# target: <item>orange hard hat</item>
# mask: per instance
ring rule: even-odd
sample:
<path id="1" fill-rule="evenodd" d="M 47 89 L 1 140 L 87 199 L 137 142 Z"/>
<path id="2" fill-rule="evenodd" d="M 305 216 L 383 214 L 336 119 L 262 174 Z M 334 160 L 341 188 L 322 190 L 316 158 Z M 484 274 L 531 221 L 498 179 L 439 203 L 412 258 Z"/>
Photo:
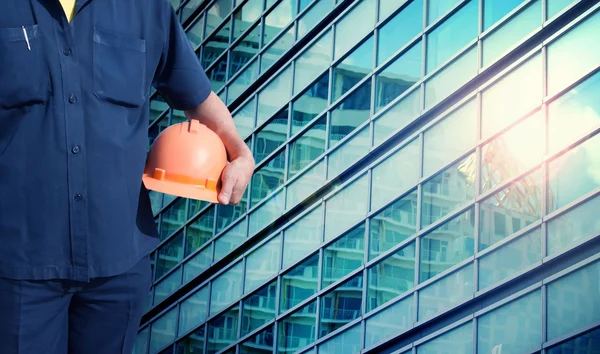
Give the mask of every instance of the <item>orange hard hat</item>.
<path id="1" fill-rule="evenodd" d="M 220 176 L 227 163 L 227 154 L 223 143 L 217 134 L 195 119 L 172 125 L 167 128 L 156 138 L 149 151 L 143 176 L 143 182 L 147 189 L 168 194 L 192 199 L 208 201 L 214 203 L 218 202 L 217 197 L 220 186 Z"/>

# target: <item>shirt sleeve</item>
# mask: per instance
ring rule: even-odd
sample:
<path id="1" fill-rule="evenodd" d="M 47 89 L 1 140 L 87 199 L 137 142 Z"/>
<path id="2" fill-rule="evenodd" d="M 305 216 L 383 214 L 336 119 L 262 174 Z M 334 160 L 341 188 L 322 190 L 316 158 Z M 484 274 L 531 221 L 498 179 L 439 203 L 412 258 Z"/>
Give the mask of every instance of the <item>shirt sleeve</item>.
<path id="1" fill-rule="evenodd" d="M 211 92 L 210 82 L 186 35 L 174 10 L 168 1 L 163 1 L 166 18 L 165 28 L 166 32 L 165 41 L 161 57 L 158 66 L 153 85 L 171 107 L 177 110 L 185 110 L 194 108 L 204 102 Z"/>

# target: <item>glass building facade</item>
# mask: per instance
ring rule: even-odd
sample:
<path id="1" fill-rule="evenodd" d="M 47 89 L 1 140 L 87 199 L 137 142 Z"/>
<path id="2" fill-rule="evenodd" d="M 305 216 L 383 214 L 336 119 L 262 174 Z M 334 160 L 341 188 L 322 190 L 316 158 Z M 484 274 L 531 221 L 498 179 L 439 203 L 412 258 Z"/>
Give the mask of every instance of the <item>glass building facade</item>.
<path id="1" fill-rule="evenodd" d="M 238 206 L 221 206 L 152 193 L 153 207 L 162 242 L 153 254 L 154 281 L 135 347 L 135 354 L 391 353 L 434 354 L 600 353 L 600 0 L 176 0 L 172 1 L 216 93 L 228 104 L 238 129 L 255 156 L 257 167 L 243 201 Z M 150 144 L 165 127 L 186 120 L 182 112 L 171 110 L 156 91 L 151 98 Z"/>

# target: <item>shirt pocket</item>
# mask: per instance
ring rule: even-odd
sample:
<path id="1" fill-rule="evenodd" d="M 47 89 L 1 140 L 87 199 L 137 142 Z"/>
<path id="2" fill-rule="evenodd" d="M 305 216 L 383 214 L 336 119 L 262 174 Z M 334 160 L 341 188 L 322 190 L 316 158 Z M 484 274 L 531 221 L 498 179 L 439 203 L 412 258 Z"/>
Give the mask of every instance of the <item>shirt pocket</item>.
<path id="1" fill-rule="evenodd" d="M 50 95 L 50 76 L 42 45 L 40 28 L 35 25 L 13 28 L 0 28 L 0 107 L 6 109 L 46 103 Z"/>
<path id="2" fill-rule="evenodd" d="M 115 104 L 130 107 L 138 107 L 144 103 L 147 97 L 146 72 L 146 40 L 108 32 L 94 27 L 93 40 L 94 94 L 98 99 Z"/>

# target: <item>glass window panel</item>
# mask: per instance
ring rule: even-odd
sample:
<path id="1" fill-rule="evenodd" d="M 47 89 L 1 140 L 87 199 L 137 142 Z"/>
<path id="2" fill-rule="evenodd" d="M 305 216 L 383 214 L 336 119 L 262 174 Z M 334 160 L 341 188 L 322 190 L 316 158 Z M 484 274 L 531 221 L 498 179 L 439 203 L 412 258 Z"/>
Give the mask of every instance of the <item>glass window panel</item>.
<path id="1" fill-rule="evenodd" d="M 148 345 L 149 335 L 149 327 L 146 327 L 145 329 L 139 332 L 138 332 L 134 345 L 133 354 L 147 354 L 149 349 Z"/>
<path id="2" fill-rule="evenodd" d="M 483 30 L 485 31 L 505 16 L 525 0 L 484 0 L 483 5 Z M 541 13 L 539 13 L 539 14 L 541 18 Z"/>
<path id="3" fill-rule="evenodd" d="M 417 202 L 417 190 L 415 189 L 409 194 L 399 199 L 383 209 L 371 218 L 370 223 L 370 231 L 369 236 L 370 242 L 369 247 L 369 259 L 372 259 L 392 248 L 414 234 L 416 230 Z"/>
<path id="4" fill-rule="evenodd" d="M 546 144 L 545 139 L 544 118 L 540 110 L 534 114 L 494 139 L 482 147 L 481 178 L 481 188 L 483 192 L 493 189 L 501 183 L 522 173 L 542 162 Z"/>
<path id="5" fill-rule="evenodd" d="M 550 153 L 554 153 L 564 148 L 569 144 L 600 126 L 600 101 L 596 100 L 600 92 L 600 72 L 592 76 L 573 88 L 558 99 L 550 104 L 548 108 L 548 144 Z"/>
<path id="6" fill-rule="evenodd" d="M 367 308 L 367 312 L 371 311 L 413 288 L 415 283 L 414 275 L 415 271 L 415 241 L 411 243 L 375 265 L 368 269 Z"/>
<path id="7" fill-rule="evenodd" d="M 379 0 L 379 10 L 378 21 L 381 22 L 388 18 L 392 13 L 409 0 Z M 422 6 L 420 15 L 422 19 Z M 422 2 L 422 0 L 415 0 L 419 2 Z"/>
<path id="8" fill-rule="evenodd" d="M 317 40 L 295 60 L 295 69 L 293 93 L 296 94 L 300 92 L 310 84 L 328 68 L 331 62 L 332 32 L 331 30 L 327 30 L 325 34 L 324 34 Z"/>
<path id="9" fill-rule="evenodd" d="M 260 72 L 263 73 L 271 67 L 281 56 L 284 53 L 291 49 L 295 41 L 295 27 L 291 26 L 285 33 L 278 37 L 261 55 L 261 63 Z M 267 43 L 266 41 L 263 43 Z"/>
<path id="10" fill-rule="evenodd" d="M 230 79 L 255 57 L 259 50 L 261 43 L 260 41 L 261 31 L 260 23 L 250 31 L 231 51 L 229 63 L 229 69 L 228 78 Z"/>
<path id="11" fill-rule="evenodd" d="M 182 302 L 180 306 L 179 323 L 179 334 L 182 334 L 201 324 L 206 318 L 208 314 L 208 307 L 209 289 L 207 285 L 197 291 L 191 296 Z"/>
<path id="12" fill-rule="evenodd" d="M 370 125 L 365 125 L 358 133 L 343 142 L 341 146 L 328 155 L 328 170 L 327 172 L 328 180 L 338 176 L 340 173 L 348 168 L 360 158 L 368 154 L 371 146 L 370 131 Z"/>
<path id="13" fill-rule="evenodd" d="M 244 336 L 260 327 L 266 323 L 274 319 L 276 314 L 276 300 L 277 282 L 276 280 L 262 288 L 247 298 L 243 302 L 242 331 L 242 336 Z"/>
<path id="14" fill-rule="evenodd" d="M 551 348 L 546 350 L 546 353 L 551 354 L 558 354 L 581 353 L 598 354 L 600 346 L 600 328 L 596 328 L 595 330 L 585 333 Z"/>
<path id="15" fill-rule="evenodd" d="M 160 239 L 164 240 L 174 232 L 182 227 L 187 219 L 186 204 L 187 200 L 183 198 L 179 198 L 176 202 L 169 206 L 162 214 L 160 232 Z"/>
<path id="16" fill-rule="evenodd" d="M 236 306 L 209 322 L 208 327 L 208 337 L 207 354 L 214 354 L 234 343 L 238 336 L 239 306 Z"/>
<path id="17" fill-rule="evenodd" d="M 597 40 L 597 31 L 600 26 L 600 12 L 597 11 L 584 21 L 571 29 L 547 47 L 547 66 L 548 74 L 547 79 L 548 91 L 548 95 L 553 95 L 585 74 L 594 69 L 600 64 L 600 41 Z M 577 65 L 573 65 L 576 61 Z"/>
<path id="18" fill-rule="evenodd" d="M 440 18 L 449 11 L 461 1 L 459 0 L 428 0 L 428 10 L 427 14 L 428 24 L 432 24 Z"/>
<path id="19" fill-rule="evenodd" d="M 263 10 L 264 0 L 249 0 L 240 8 L 235 11 L 233 15 L 233 40 L 239 38 L 255 21 L 260 18 Z M 257 34 L 260 39 L 260 29 Z"/>
<path id="20" fill-rule="evenodd" d="M 422 31 L 423 23 L 423 6 L 424 0 L 414 0 L 379 29 L 378 35 L 377 58 L 377 67 L 385 61 L 414 38 Z M 388 0 L 380 3 L 381 7 L 385 2 L 390 4 L 386 6 L 394 6 L 395 9 L 399 5 L 399 0 Z"/>
<path id="21" fill-rule="evenodd" d="M 225 228 L 230 225 L 246 212 L 247 208 L 248 194 L 248 189 L 246 189 L 242 198 L 238 205 L 217 205 L 217 222 L 216 231 L 217 233 L 221 231 Z"/>
<path id="22" fill-rule="evenodd" d="M 440 102 L 445 99 L 477 74 L 478 58 L 477 47 L 473 46 L 454 61 L 443 69 L 441 72 L 437 73 L 426 82 L 425 87 L 425 109 L 429 109 Z"/>
<path id="23" fill-rule="evenodd" d="M 418 169 L 420 156 L 420 144 L 417 138 L 388 157 L 381 163 L 373 168 L 372 173 L 371 210 L 375 210 L 387 203 L 414 186 L 418 181 L 419 177 L 419 173 Z"/>
<path id="24" fill-rule="evenodd" d="M 211 90 L 214 92 L 218 92 L 224 85 L 227 80 L 227 63 L 228 63 L 226 54 L 219 59 L 218 62 L 209 69 L 206 72 L 210 82 Z"/>
<path id="25" fill-rule="evenodd" d="M 258 132 L 256 134 L 254 140 L 254 147 L 253 151 L 255 160 L 258 165 L 261 162 L 272 153 L 287 140 L 288 120 L 288 108 L 276 114 L 272 120 Z"/>
<path id="26" fill-rule="evenodd" d="M 529 353 L 540 348 L 542 322 L 541 308 L 541 291 L 537 290 L 479 317 L 477 323 L 477 352 L 482 353 L 491 353 L 500 349 L 502 352 L 515 353 Z"/>
<path id="27" fill-rule="evenodd" d="M 182 284 L 182 267 L 180 267 L 160 281 L 154 288 L 154 305 L 158 304 L 165 300 L 168 296 L 175 292 Z"/>
<path id="28" fill-rule="evenodd" d="M 376 11 L 377 7 L 376 0 L 362 0 L 349 12 L 340 20 L 335 25 L 335 38 L 334 59 L 337 59 L 341 57 L 349 50 L 361 39 L 365 37 L 374 27 L 376 19 Z"/>
<path id="29" fill-rule="evenodd" d="M 235 124 L 237 130 L 241 137 L 244 138 L 250 135 L 254 127 L 255 109 L 256 98 L 253 98 L 248 102 L 240 109 L 233 115 L 233 120 Z"/>
<path id="30" fill-rule="evenodd" d="M 531 266 L 542 259 L 541 248 L 541 231 L 539 228 L 518 237 L 517 239 L 506 244 L 479 259 L 479 290 L 484 289 L 501 281 L 513 276 Z"/>
<path id="31" fill-rule="evenodd" d="M 547 19 L 549 19 L 553 17 L 568 6 L 574 2 L 576 1 L 572 0 L 547 0 Z"/>
<path id="32" fill-rule="evenodd" d="M 299 304 L 317 292 L 318 286 L 318 272 L 319 254 L 317 253 L 290 270 L 281 277 L 280 311 L 280 314 Z"/>
<path id="33" fill-rule="evenodd" d="M 176 110 L 172 110 L 171 125 L 188 122 L 189 120 L 185 115 L 184 111 Z"/>
<path id="34" fill-rule="evenodd" d="M 154 322 L 151 324 L 150 343 L 150 352 L 155 353 L 166 346 L 174 342 L 177 332 L 177 314 L 178 308 L 176 307 L 167 312 Z"/>
<path id="35" fill-rule="evenodd" d="M 320 22 L 333 8 L 334 4 L 334 0 L 316 0 L 313 6 L 307 11 L 303 14 L 297 22 L 298 32 L 298 39 L 302 38 Z"/>
<path id="36" fill-rule="evenodd" d="M 420 283 L 432 278 L 473 255 L 474 253 L 474 210 L 472 208 L 467 211 L 453 218 L 432 231 L 421 239 L 420 252 Z"/>
<path id="37" fill-rule="evenodd" d="M 302 217 L 289 226 L 284 232 L 283 260 L 282 269 L 289 266 L 315 249 L 322 242 L 323 222 L 323 207 L 319 206 Z"/>
<path id="38" fill-rule="evenodd" d="M 176 344 L 176 354 L 204 354 L 205 334 L 205 327 L 203 326 Z"/>
<path id="39" fill-rule="evenodd" d="M 222 235 L 215 241 L 214 262 L 217 262 L 222 259 L 239 246 L 245 241 L 246 237 L 246 229 L 247 223 L 245 219 L 233 228 Z"/>
<path id="40" fill-rule="evenodd" d="M 367 173 L 351 183 L 325 202 L 325 241 L 330 240 L 337 236 L 344 231 L 366 216 L 368 209 L 368 188 L 369 186 Z"/>
<path id="41" fill-rule="evenodd" d="M 430 33 L 427 37 L 427 58 L 426 65 L 427 73 L 431 72 L 439 67 L 470 42 L 478 36 L 478 1 L 472 0 L 465 5 L 457 12 Z"/>
<path id="42" fill-rule="evenodd" d="M 481 203 L 480 208 L 480 235 L 479 248 L 482 250 L 504 239 L 510 235 L 530 225 L 541 218 L 542 214 L 542 191 L 544 180 L 543 176 L 540 170 L 536 170 L 530 174 L 513 182 L 504 189 L 493 195 Z"/>
<path id="43" fill-rule="evenodd" d="M 297 139 L 289 146 L 289 160 L 288 179 L 293 177 L 320 156 L 322 155 L 325 150 L 326 132 L 326 116 L 324 116 L 316 122 Z"/>
<path id="44" fill-rule="evenodd" d="M 318 346 L 318 354 L 329 354 L 352 353 L 359 353 L 361 348 L 361 325 L 357 324 L 350 328 L 345 329 L 344 331 L 327 340 Z M 321 322 L 322 326 L 323 322 Z"/>
<path id="45" fill-rule="evenodd" d="M 192 252 L 201 247 L 212 238 L 213 234 L 214 218 L 215 211 L 213 206 L 211 208 L 201 215 L 189 225 L 186 229 L 185 252 L 185 257 L 189 256 Z"/>
<path id="46" fill-rule="evenodd" d="M 472 322 L 470 321 L 466 323 L 418 346 L 417 349 L 417 354 L 431 354 L 450 353 L 473 354 L 473 335 Z"/>
<path id="47" fill-rule="evenodd" d="M 376 106 L 375 110 L 378 111 L 384 107 L 411 87 L 421 78 L 422 58 L 422 46 L 420 41 L 414 45 L 406 52 L 396 59 L 388 66 L 376 76 Z"/>
<path id="48" fill-rule="evenodd" d="M 306 171 L 298 178 L 287 187 L 287 195 L 286 210 L 289 210 L 305 199 L 325 183 L 325 165 L 324 158 Z"/>
<path id="49" fill-rule="evenodd" d="M 210 315 L 214 315 L 232 303 L 232 302 L 240 297 L 241 293 L 243 262 L 238 262 L 237 264 L 227 270 L 212 281 L 210 311 Z"/>
<path id="50" fill-rule="evenodd" d="M 206 36 L 210 35 L 221 22 L 229 15 L 232 10 L 232 0 L 216 0 L 206 13 L 207 22 L 206 25 Z"/>
<path id="51" fill-rule="evenodd" d="M 368 80 L 347 96 L 343 100 L 331 113 L 331 117 L 329 137 L 329 148 L 333 147 L 360 125 L 369 119 L 371 104 L 371 80 Z"/>
<path id="52" fill-rule="evenodd" d="M 149 117 L 150 119 L 150 123 L 154 122 L 157 119 L 165 112 L 169 109 L 169 105 L 166 102 L 163 97 L 157 94 L 150 101 L 150 113 Z M 168 124 L 168 120 L 166 118 L 165 120 L 165 124 Z"/>
<path id="53" fill-rule="evenodd" d="M 163 203 L 163 208 L 171 204 L 172 204 L 173 201 L 178 198 L 177 196 L 168 194 L 164 194 Z"/>
<path id="54" fill-rule="evenodd" d="M 331 333 L 356 319 L 362 315 L 362 300 L 363 276 L 361 272 L 343 283 L 330 292 L 320 298 L 321 303 L 320 312 L 320 325 L 319 338 L 323 337 Z M 345 353 L 351 353 L 355 351 L 342 351 Z"/>
<path id="55" fill-rule="evenodd" d="M 283 212 L 285 204 L 285 190 L 282 189 L 269 198 L 267 202 L 263 204 L 257 209 L 252 212 L 249 217 L 249 236 L 252 236 L 276 220 Z"/>
<path id="56" fill-rule="evenodd" d="M 422 227 L 426 227 L 449 214 L 453 212 L 458 208 L 473 200 L 475 193 L 475 153 L 471 155 L 440 172 L 423 185 L 421 224 Z"/>
<path id="57" fill-rule="evenodd" d="M 542 0 L 537 0 L 530 4 L 523 10 L 502 25 L 483 40 L 483 54 L 482 67 L 487 66 L 496 60 L 509 49 L 513 47 L 536 29 L 540 28 L 542 23 Z M 492 0 L 499 4 L 521 2 L 523 0 L 514 0 L 504 1 Z"/>
<path id="58" fill-rule="evenodd" d="M 365 225 L 363 222 L 361 225 L 347 232 L 335 242 L 324 249 L 322 272 L 322 289 L 330 285 L 349 274 L 363 265 L 364 261 L 364 247 Z"/>
<path id="59" fill-rule="evenodd" d="M 600 209 L 600 195 L 593 198 L 557 217 L 548 222 L 547 226 L 548 250 L 548 255 L 550 256 L 566 250 L 571 246 L 583 239 L 592 235 L 596 236 L 600 230 L 600 220 L 597 216 Z"/>
<path id="60" fill-rule="evenodd" d="M 163 194 L 159 192 L 149 190 L 148 193 L 150 199 L 152 211 L 153 215 L 157 215 L 160 210 L 161 210 L 162 206 L 162 204 Z"/>
<path id="61" fill-rule="evenodd" d="M 315 1 L 313 0 L 299 0 L 299 12 L 301 12 L 309 6 L 307 5 L 309 5 Z M 317 0 L 316 2 L 318 2 Z"/>
<path id="62" fill-rule="evenodd" d="M 333 69 L 332 101 L 333 103 L 357 84 L 372 71 L 373 65 L 373 36 L 370 36 L 368 40 L 367 40 L 357 48 L 346 58 Z"/>
<path id="63" fill-rule="evenodd" d="M 279 327 L 278 349 L 278 353 L 294 353 L 315 341 L 316 313 L 316 301 L 313 301 L 297 311 L 293 314 L 282 321 Z"/>
<path id="64" fill-rule="evenodd" d="M 265 329 L 243 342 L 239 347 L 239 354 L 269 354 L 273 353 L 274 338 L 273 327 L 274 326 L 270 326 Z"/>
<path id="65" fill-rule="evenodd" d="M 388 138 L 390 134 L 405 126 L 419 116 L 422 107 L 421 98 L 421 90 L 419 86 L 410 93 L 404 97 L 387 110 L 381 115 L 374 120 L 374 141 L 373 145 L 377 146 Z"/>
<path id="66" fill-rule="evenodd" d="M 365 348 L 368 348 L 376 344 L 388 339 L 401 333 L 413 326 L 414 308 L 414 296 L 409 296 L 395 303 L 371 317 L 365 321 L 366 332 L 365 339 Z"/>
<path id="67" fill-rule="evenodd" d="M 291 134 L 294 135 L 326 109 L 328 104 L 328 97 L 329 75 L 328 72 L 318 80 L 305 92 L 297 99 L 293 103 L 293 108 L 291 130 Z"/>
<path id="68" fill-rule="evenodd" d="M 252 63 L 245 67 L 242 71 L 233 81 L 228 84 L 227 89 L 227 104 L 229 105 L 240 97 L 241 94 L 258 78 L 259 68 L 259 62 L 257 57 L 250 62 Z M 254 113 L 252 116 L 252 124 L 254 121 Z"/>
<path id="69" fill-rule="evenodd" d="M 200 5 L 203 1 L 204 0 L 191 0 L 187 2 L 186 3 L 181 10 L 182 18 L 182 22 L 186 22 L 189 18 L 195 11 Z"/>
<path id="70" fill-rule="evenodd" d="M 183 282 L 187 283 L 205 270 L 212 264 L 212 259 L 213 251 L 212 244 L 209 244 L 208 246 L 188 260 L 183 266 Z"/>
<path id="71" fill-rule="evenodd" d="M 203 16 L 200 16 L 194 23 L 193 25 L 189 27 L 186 31 L 186 35 L 192 46 L 194 50 L 198 49 L 203 40 L 203 35 L 204 25 Z"/>
<path id="72" fill-rule="evenodd" d="M 227 21 L 226 25 L 223 27 L 204 44 L 202 52 L 202 58 L 201 63 L 204 68 L 209 68 L 219 57 L 220 59 L 222 53 L 228 48 L 229 44 L 230 26 L 229 21 Z M 225 63 L 222 65 L 226 68 L 227 66 L 226 59 L 225 57 Z"/>
<path id="73" fill-rule="evenodd" d="M 267 86 L 262 89 L 258 95 L 258 105 L 257 126 L 259 126 L 270 118 L 286 104 L 289 100 L 292 76 L 291 65 L 288 65 L 285 69 L 278 74 Z"/>
<path id="74" fill-rule="evenodd" d="M 422 321 L 426 319 L 431 318 L 440 313 L 456 306 L 474 297 L 474 267 L 472 263 L 442 278 L 431 284 L 419 291 L 418 312 L 418 320 Z"/>
<path id="75" fill-rule="evenodd" d="M 279 268 L 281 252 L 281 239 L 280 235 L 278 235 L 247 256 L 246 261 L 246 271 L 245 278 L 244 293 L 247 293 L 253 290 L 270 278 L 277 274 Z"/>
<path id="76" fill-rule="evenodd" d="M 183 258 L 183 232 L 180 232 L 172 238 L 159 248 L 158 253 L 157 264 L 157 268 L 155 274 L 155 280 L 161 277 L 176 266 Z"/>
<path id="77" fill-rule="evenodd" d="M 282 0 L 265 18 L 265 24 L 264 43 L 268 43 L 288 25 L 293 19 L 297 15 L 296 11 L 295 0 Z"/>

